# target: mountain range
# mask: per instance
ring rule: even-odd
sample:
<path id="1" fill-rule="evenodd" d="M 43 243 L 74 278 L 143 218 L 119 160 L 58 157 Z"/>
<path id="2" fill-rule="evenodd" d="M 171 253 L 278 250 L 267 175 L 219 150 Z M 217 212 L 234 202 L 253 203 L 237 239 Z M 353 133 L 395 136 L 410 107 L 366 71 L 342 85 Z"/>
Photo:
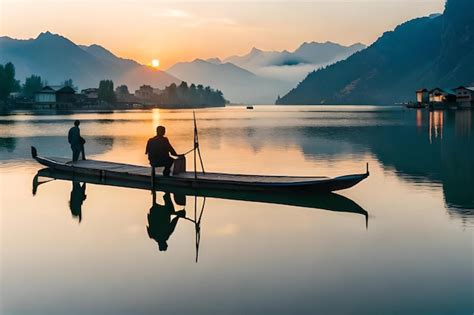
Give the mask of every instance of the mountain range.
<path id="1" fill-rule="evenodd" d="M 32 39 L 20 40 L 4 36 L 0 38 L 0 63 L 12 62 L 16 68 L 16 78 L 22 81 L 32 74 L 39 75 L 51 84 L 57 84 L 71 78 L 79 88 L 96 87 L 101 79 L 111 79 L 117 84 L 126 84 L 132 92 L 144 83 L 155 87 L 162 88 L 172 83 L 180 83 L 182 79 L 190 83 L 208 85 L 222 91 L 225 97 L 233 102 L 246 103 L 272 103 L 277 95 L 281 95 L 287 92 L 308 73 L 317 68 L 344 58 L 365 47 L 359 43 L 348 47 L 329 42 L 323 43 L 304 43 L 294 51 L 264 51 L 254 48 L 245 56 L 232 56 L 224 59 L 212 58 L 207 60 L 197 59 L 191 62 L 179 62 L 166 71 L 162 71 L 140 64 L 133 60 L 121 58 L 101 46 L 95 44 L 89 46 L 79 45 L 64 37 L 47 31 Z"/>
<path id="2" fill-rule="evenodd" d="M 369 47 L 344 60 L 311 73 L 291 91 L 276 102 L 278 104 L 390 104 L 413 99 L 416 90 L 423 87 L 433 88 L 438 86 L 452 88 L 461 85 L 474 85 L 474 13 L 474 0 L 448 0 L 443 14 L 419 18 L 409 21 L 384 34 Z"/>
<path id="3" fill-rule="evenodd" d="M 179 62 L 165 71 L 185 81 L 210 85 L 223 91 L 225 96 L 233 102 L 250 103 L 272 103 L 276 95 L 281 95 L 287 92 L 310 72 L 318 68 L 345 58 L 366 47 L 361 43 L 348 46 L 344 46 L 330 42 L 320 43 L 313 42 L 303 44 L 293 52 L 285 51 L 265 51 L 254 48 L 247 54 L 243 56 L 232 56 L 224 59 L 212 58 L 206 60 L 198 59 L 191 62 Z"/>
<path id="4" fill-rule="evenodd" d="M 120 58 L 99 45 L 83 46 L 77 45 L 65 37 L 47 32 L 43 32 L 36 39 L 20 40 L 7 37 L 0 37 L 0 63 L 12 62 L 16 69 L 16 77 L 22 81 L 27 77 L 33 74 L 39 75 L 51 84 L 57 84 L 71 78 L 80 88 L 97 87 L 101 79 L 111 79 L 116 83 L 128 85 L 131 90 L 138 88 L 142 83 L 162 88 L 172 83 L 180 83 L 180 80 L 165 72 L 138 63 L 132 60 Z"/>

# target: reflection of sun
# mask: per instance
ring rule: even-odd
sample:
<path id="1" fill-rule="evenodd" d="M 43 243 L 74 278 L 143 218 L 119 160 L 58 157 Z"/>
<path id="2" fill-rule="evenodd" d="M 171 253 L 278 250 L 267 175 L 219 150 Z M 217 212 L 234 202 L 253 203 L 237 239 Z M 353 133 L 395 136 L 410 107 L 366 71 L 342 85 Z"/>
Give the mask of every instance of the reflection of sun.
<path id="1" fill-rule="evenodd" d="M 153 59 L 151 63 L 152 67 L 156 68 L 159 67 L 160 63 L 158 59 Z"/>
<path id="2" fill-rule="evenodd" d="M 155 130 L 155 129 L 160 123 L 160 110 L 156 108 L 152 110 L 152 129 Z"/>

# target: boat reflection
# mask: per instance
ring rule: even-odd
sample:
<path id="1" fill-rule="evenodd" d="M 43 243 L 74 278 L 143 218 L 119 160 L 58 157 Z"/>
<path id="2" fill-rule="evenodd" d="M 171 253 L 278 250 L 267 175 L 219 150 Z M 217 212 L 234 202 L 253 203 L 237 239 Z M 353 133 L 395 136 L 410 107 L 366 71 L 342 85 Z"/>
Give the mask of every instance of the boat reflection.
<path id="1" fill-rule="evenodd" d="M 156 191 L 152 191 L 152 198 L 151 207 L 147 216 L 148 220 L 147 230 L 148 236 L 156 242 L 160 251 L 166 251 L 168 247 L 168 241 L 172 235 L 179 221 L 186 221 L 194 224 L 195 230 L 196 263 L 198 261 L 198 257 L 201 234 L 201 222 L 207 197 L 221 199 L 255 202 L 294 206 L 340 212 L 359 214 L 363 216 L 366 228 L 368 228 L 368 212 L 352 200 L 340 195 L 332 193 L 322 195 L 292 192 L 283 194 L 268 192 L 251 192 L 184 188 L 162 187 L 158 185 Z M 102 179 L 92 176 L 81 175 L 59 172 L 46 168 L 38 171 L 33 180 L 33 194 L 36 194 L 40 185 L 56 179 L 60 180 L 71 181 L 72 185 L 70 200 L 70 210 L 73 216 L 82 220 L 82 207 L 86 197 L 86 183 L 119 187 L 149 190 L 150 186 L 145 183 L 128 181 Z M 192 218 L 187 216 L 186 207 L 186 196 L 194 196 L 194 212 Z M 157 192 L 163 193 L 163 202 L 157 202 Z"/>

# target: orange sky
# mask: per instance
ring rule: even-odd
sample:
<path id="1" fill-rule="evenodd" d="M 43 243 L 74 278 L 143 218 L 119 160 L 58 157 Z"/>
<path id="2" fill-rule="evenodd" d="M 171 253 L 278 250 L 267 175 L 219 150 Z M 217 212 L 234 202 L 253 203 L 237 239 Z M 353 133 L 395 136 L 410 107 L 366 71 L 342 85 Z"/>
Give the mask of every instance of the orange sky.
<path id="1" fill-rule="evenodd" d="M 117 0 L 0 0 L 0 34 L 16 38 L 31 38 L 46 30 L 60 34 L 79 44 L 91 44 L 96 43 L 105 47 L 121 57 L 131 58 L 148 65 L 155 58 L 160 60 L 160 67 L 164 69 L 179 61 L 188 61 L 196 58 L 225 57 L 235 54 L 246 54 L 253 46 L 267 50 L 293 50 L 305 41 L 333 41 L 348 45 L 359 41 L 369 45 L 385 31 L 393 29 L 397 24 L 412 18 L 443 11 L 445 0 L 348 0 L 266 1 L 235 1 L 217 0 L 211 1 Z"/>

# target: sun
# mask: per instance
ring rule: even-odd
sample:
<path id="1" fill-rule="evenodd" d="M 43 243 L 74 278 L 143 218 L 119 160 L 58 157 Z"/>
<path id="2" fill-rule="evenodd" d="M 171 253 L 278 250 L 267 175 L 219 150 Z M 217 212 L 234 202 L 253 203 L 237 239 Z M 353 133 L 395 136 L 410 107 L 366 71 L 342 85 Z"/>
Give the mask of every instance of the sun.
<path id="1" fill-rule="evenodd" d="M 160 63 L 161 62 L 157 59 L 153 59 L 151 62 L 152 67 L 156 68 L 159 67 Z"/>

